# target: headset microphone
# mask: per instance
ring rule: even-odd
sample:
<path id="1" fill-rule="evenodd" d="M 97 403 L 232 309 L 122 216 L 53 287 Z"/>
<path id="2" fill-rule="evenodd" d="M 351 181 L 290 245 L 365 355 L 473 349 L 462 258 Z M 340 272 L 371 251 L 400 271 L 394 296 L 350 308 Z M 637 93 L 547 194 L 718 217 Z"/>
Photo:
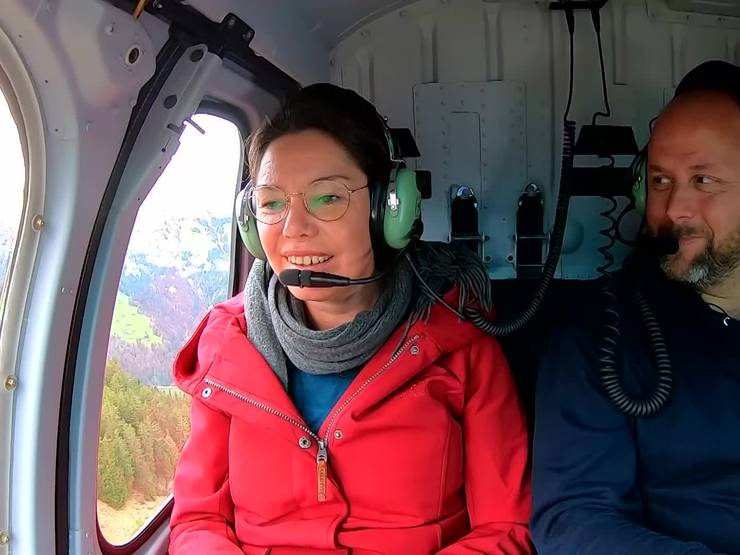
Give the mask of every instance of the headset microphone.
<path id="1" fill-rule="evenodd" d="M 308 270 L 289 269 L 280 272 L 279 277 L 280 282 L 285 286 L 312 287 L 341 287 L 366 284 L 374 282 L 382 278 L 386 272 L 380 272 L 364 278 L 351 278 L 323 272 L 319 272 Z"/>
<path id="2" fill-rule="evenodd" d="M 676 254 L 679 249 L 679 244 L 677 239 L 671 235 L 665 235 L 663 236 L 651 237 L 648 243 L 648 248 L 651 254 L 658 257 L 663 256 Z"/>

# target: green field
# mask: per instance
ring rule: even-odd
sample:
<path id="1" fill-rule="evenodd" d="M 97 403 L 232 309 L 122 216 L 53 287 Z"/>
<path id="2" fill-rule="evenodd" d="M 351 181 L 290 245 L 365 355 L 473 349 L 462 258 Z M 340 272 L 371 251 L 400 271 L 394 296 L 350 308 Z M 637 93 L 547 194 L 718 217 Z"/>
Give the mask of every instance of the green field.
<path id="1" fill-rule="evenodd" d="M 119 292 L 116 301 L 113 318 L 112 327 L 112 335 L 128 343 L 140 343 L 149 346 L 156 346 L 162 344 L 162 339 L 158 336 L 150 318 L 138 310 L 131 302 L 128 296 Z"/>

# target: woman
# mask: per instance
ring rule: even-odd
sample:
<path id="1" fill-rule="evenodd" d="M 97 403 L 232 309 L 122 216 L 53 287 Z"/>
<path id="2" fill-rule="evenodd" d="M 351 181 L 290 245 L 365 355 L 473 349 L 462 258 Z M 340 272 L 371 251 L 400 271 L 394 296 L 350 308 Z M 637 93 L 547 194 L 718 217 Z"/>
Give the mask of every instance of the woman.
<path id="1" fill-rule="evenodd" d="M 531 553 L 527 523 L 530 511 L 526 428 L 513 382 L 498 344 L 433 299 L 447 292 L 446 301 L 487 303 L 485 290 L 475 291 L 482 269 L 479 260 L 444 246 L 419 243 L 410 250 L 415 268 L 371 233 L 373 192 L 387 184 L 392 165 L 384 124 L 373 107 L 354 92 L 323 83 L 300 90 L 274 121 L 265 123 L 250 139 L 249 167 L 253 182 L 246 194 L 267 262 L 256 260 L 243 293 L 210 311 L 174 362 L 177 385 L 192 396 L 192 432 L 176 471 L 170 553 L 325 554 Z M 358 278 L 385 271 L 384 280 L 350 287 L 306 288 L 282 285 L 277 275 L 291 269 L 318 271 Z"/>

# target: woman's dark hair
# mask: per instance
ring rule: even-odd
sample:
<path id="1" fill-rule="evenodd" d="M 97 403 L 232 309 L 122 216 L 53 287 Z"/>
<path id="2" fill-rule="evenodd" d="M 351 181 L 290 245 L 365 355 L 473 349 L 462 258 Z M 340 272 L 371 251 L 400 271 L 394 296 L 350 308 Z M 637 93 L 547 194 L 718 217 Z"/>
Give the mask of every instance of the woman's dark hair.
<path id="1" fill-rule="evenodd" d="M 316 130 L 326 133 L 344 147 L 358 166 L 367 176 L 369 185 L 388 180 L 391 168 L 390 155 L 382 120 L 372 104 L 353 91 L 327 83 L 319 83 L 303 88 L 287 101 L 278 115 L 262 124 L 248 139 L 248 163 L 250 176 L 256 176 L 261 161 L 270 144 L 282 136 L 307 130 Z"/>

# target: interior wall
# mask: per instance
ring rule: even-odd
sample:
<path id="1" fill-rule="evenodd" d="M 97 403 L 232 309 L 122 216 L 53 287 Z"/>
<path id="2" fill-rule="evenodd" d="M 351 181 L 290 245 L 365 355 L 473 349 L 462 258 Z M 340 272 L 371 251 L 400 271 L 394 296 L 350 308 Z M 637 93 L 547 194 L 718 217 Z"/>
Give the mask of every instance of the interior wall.
<path id="1" fill-rule="evenodd" d="M 447 194 L 452 184 L 467 184 L 480 192 L 481 227 L 491 238 L 486 244 L 490 275 L 499 278 L 514 277 L 516 202 L 526 185 L 534 182 L 544 193 L 546 213 L 545 231 L 551 227 L 558 187 L 563 115 L 568 89 L 568 35 L 563 13 L 549 10 L 549 2 L 537 0 L 420 0 L 364 24 L 342 40 L 330 53 L 331 80 L 365 95 L 387 117 L 391 126 L 412 128 L 423 153 L 413 164 L 433 171 L 433 199 L 424 201 L 425 239 L 448 240 Z M 699 62 L 709 59 L 739 60 L 740 50 L 738 19 L 671 11 L 663 0 L 611 0 L 601 12 L 602 36 L 612 117 L 599 122 L 633 126 L 639 146 L 648 140 L 648 121 L 656 115 L 682 76 Z M 594 278 L 600 255 L 596 249 L 605 242 L 598 232 L 607 223 L 599 214 L 609 203 L 597 197 L 578 197 L 571 200 L 569 221 L 559 278 Z M 592 113 L 603 108 L 598 53 L 590 14 L 578 13 L 576 19 L 574 97 L 570 117 L 580 125 L 591 122 Z M 627 219 L 622 230 L 637 229 L 639 217 Z M 467 91 L 479 84 L 480 103 Z M 615 247 L 618 260 L 628 251 L 624 246 Z M 433 103 L 444 98 L 458 103 L 454 106 Z"/>

